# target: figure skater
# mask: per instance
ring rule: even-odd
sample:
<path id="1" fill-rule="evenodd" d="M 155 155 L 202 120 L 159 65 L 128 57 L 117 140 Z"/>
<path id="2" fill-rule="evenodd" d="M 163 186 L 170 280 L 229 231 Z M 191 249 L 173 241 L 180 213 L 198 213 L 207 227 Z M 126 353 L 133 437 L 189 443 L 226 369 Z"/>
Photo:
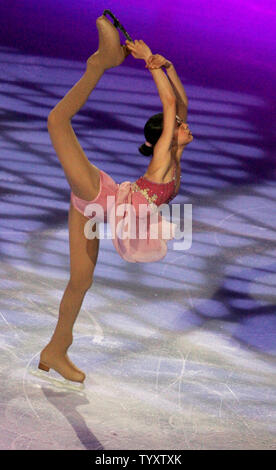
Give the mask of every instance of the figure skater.
<path id="1" fill-rule="evenodd" d="M 52 368 L 67 380 L 83 383 L 86 374 L 74 365 L 69 358 L 67 352 L 73 341 L 73 327 L 87 290 L 91 287 L 99 249 L 99 238 L 87 239 L 84 233 L 84 227 L 88 219 L 84 214 L 85 207 L 92 202 L 100 203 L 106 212 L 106 199 L 108 195 L 115 195 L 116 205 L 123 202 L 161 205 L 173 199 L 179 190 L 181 169 L 180 162 L 184 147 L 192 141 L 193 137 L 186 122 L 188 102 L 184 89 L 172 63 L 159 54 L 153 55 L 147 44 L 143 40 L 128 41 L 121 46 L 118 29 L 103 15 L 96 20 L 99 37 L 98 50 L 87 59 L 85 72 L 81 78 L 48 115 L 48 130 L 54 148 L 71 189 L 71 197 L 68 220 L 69 226 L 70 266 L 70 277 L 60 304 L 58 321 L 51 340 L 40 354 L 39 368 L 47 372 Z M 144 128 L 146 142 L 138 148 L 141 153 L 152 157 L 145 174 L 136 181 L 118 184 L 106 173 L 90 163 L 81 146 L 71 125 L 71 120 L 85 103 L 106 69 L 120 65 L 130 53 L 136 59 L 144 60 L 156 84 L 164 112 L 152 116 L 147 122 Z M 162 258 L 166 253 L 166 241 L 161 238 L 157 240 L 135 240 L 133 245 L 118 239 L 113 241 L 118 253 L 128 262 L 152 262 Z M 162 68 L 167 71 L 168 77 Z"/>

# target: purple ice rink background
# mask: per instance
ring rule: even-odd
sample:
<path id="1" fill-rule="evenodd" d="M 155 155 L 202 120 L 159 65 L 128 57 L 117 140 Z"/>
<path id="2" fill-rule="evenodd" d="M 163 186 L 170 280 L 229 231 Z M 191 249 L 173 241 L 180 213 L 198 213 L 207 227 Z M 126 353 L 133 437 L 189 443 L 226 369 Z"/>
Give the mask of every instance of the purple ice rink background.
<path id="1" fill-rule="evenodd" d="M 276 346 L 275 287 L 276 283 L 275 216 L 276 188 L 275 138 L 276 6 L 273 1 L 151 1 L 5 1 L 0 2 L 0 144 L 1 148 L 0 291 L 0 449 L 276 449 Z M 154 264 L 130 264 L 120 259 L 110 240 L 102 240 L 93 285 L 86 297 L 75 327 L 71 357 L 87 374 L 85 391 L 80 393 L 56 386 L 30 373 L 36 369 L 40 351 L 49 340 L 57 320 L 59 304 L 69 277 L 68 214 L 70 190 L 47 133 L 47 116 L 55 105 L 83 74 L 86 60 L 99 46 L 95 19 L 109 8 L 119 19 L 133 39 L 143 39 L 153 50 L 172 61 L 185 87 L 189 100 L 188 121 L 195 140 L 183 151 L 181 189 L 174 202 L 193 205 L 193 244 L 188 251 L 175 251 L 171 241 L 166 259 Z M 144 63 L 129 56 L 121 66 L 107 71 L 83 108 L 72 120 L 73 127 L 90 161 L 108 173 L 118 182 L 133 181 L 145 172 L 148 159 L 139 154 L 138 147 L 144 142 L 143 127 L 148 117 L 162 110 L 155 84 Z"/>

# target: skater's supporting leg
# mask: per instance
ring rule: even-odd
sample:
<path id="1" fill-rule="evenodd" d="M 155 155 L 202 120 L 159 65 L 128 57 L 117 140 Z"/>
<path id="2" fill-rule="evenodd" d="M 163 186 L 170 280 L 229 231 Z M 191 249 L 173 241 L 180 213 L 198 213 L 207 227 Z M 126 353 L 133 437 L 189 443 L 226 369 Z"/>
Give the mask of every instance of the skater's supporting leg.
<path id="1" fill-rule="evenodd" d="M 87 240 L 84 234 L 84 226 L 87 221 L 87 219 L 75 209 L 71 202 L 69 213 L 69 229 L 70 251 L 70 278 L 61 301 L 60 305 L 58 322 L 51 340 L 41 353 L 41 361 L 49 366 L 53 367 L 59 373 L 70 380 L 81 381 L 84 379 L 85 375 L 72 364 L 66 356 L 68 349 L 72 343 L 73 339 L 73 327 L 81 307 L 85 294 L 92 284 L 94 271 L 97 261 L 99 246 L 99 239 Z"/>

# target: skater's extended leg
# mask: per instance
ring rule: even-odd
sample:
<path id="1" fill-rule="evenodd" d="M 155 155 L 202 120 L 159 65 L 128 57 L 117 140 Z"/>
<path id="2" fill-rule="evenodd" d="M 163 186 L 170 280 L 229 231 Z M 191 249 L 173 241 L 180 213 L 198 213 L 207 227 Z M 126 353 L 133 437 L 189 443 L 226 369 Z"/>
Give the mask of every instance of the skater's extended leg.
<path id="1" fill-rule="evenodd" d="M 68 182 L 74 194 L 80 198 L 87 200 L 92 200 L 98 195 L 100 180 L 99 169 L 94 165 L 89 162 L 81 146 L 71 125 L 71 120 L 86 102 L 89 96 L 97 84 L 106 69 L 120 64 L 126 56 L 126 50 L 121 46 L 118 32 L 111 22 L 104 17 L 97 18 L 97 25 L 99 32 L 99 48 L 87 61 L 86 71 L 81 78 L 55 107 L 50 113 L 48 117 L 48 129 L 53 146 L 57 154 L 66 176 Z"/>
<path id="2" fill-rule="evenodd" d="M 54 148 L 64 171 L 66 177 L 71 189 L 76 196 L 86 200 L 91 200 L 95 198 L 99 192 L 100 178 L 99 169 L 94 165 L 90 163 L 76 136 L 71 124 L 71 118 L 83 105 L 105 71 L 97 59 L 91 59 L 90 64 L 86 71 L 82 77 L 49 114 L 48 121 L 48 131 Z"/>

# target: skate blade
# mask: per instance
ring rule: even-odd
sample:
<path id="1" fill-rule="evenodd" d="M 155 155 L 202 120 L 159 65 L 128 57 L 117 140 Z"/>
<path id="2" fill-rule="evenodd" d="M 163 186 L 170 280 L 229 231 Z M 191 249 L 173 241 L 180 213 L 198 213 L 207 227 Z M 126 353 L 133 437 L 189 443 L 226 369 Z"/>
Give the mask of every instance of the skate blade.
<path id="1" fill-rule="evenodd" d="M 77 383 L 64 379 L 60 379 L 53 377 L 47 372 L 41 371 L 43 370 L 35 369 L 36 370 L 29 368 L 28 372 L 34 376 L 39 378 L 53 385 L 60 390 L 68 390 L 72 391 L 81 392 L 85 389 L 85 385 L 82 383 Z"/>
<path id="2" fill-rule="evenodd" d="M 104 10 L 102 17 L 104 17 L 110 21 L 107 17 L 106 15 L 108 14 L 112 18 L 114 23 L 113 24 L 117 29 L 119 28 L 124 35 L 129 41 L 134 42 L 133 40 L 127 32 L 123 26 L 115 16 L 110 10 L 106 9 L 107 10 Z"/>

